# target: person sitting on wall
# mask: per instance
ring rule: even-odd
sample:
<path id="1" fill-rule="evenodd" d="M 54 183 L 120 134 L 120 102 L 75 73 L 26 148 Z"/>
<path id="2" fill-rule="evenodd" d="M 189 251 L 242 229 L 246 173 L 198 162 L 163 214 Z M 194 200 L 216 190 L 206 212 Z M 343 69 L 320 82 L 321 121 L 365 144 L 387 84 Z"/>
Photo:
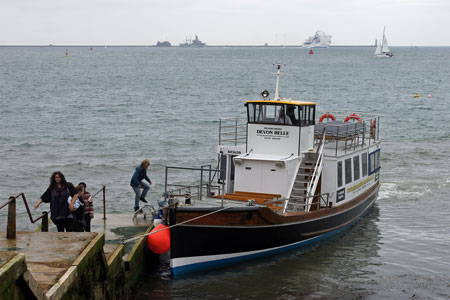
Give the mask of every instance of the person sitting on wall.
<path id="1" fill-rule="evenodd" d="M 133 189 L 135 193 L 135 198 L 134 211 L 139 210 L 139 200 L 145 203 L 149 203 L 145 198 L 149 190 L 152 183 L 151 179 L 147 175 L 147 170 L 150 166 L 150 162 L 148 159 L 144 159 L 138 167 L 136 167 L 135 171 L 131 179 L 130 184 Z M 140 190 L 140 189 L 142 189 L 142 194 Z"/>

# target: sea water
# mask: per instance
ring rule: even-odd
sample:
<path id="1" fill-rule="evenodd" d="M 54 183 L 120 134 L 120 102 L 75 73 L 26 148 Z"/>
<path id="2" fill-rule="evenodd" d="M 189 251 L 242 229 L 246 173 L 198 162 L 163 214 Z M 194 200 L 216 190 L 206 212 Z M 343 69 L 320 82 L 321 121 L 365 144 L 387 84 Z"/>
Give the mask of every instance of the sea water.
<path id="1" fill-rule="evenodd" d="M 294 299 L 305 298 L 364 299 L 397 298 L 447 299 L 450 295 L 450 236 L 448 232 L 450 225 L 450 117 L 450 48 L 414 47 L 393 47 L 395 57 L 384 60 L 373 58 L 374 47 L 316 49 L 314 56 L 299 48 L 209 48 L 197 49 L 133 47 L 17 47 L 0 47 L 0 203 L 7 201 L 9 196 L 24 192 L 29 202 L 34 205 L 48 186 L 51 173 L 59 169 L 71 183 L 86 182 L 88 191 L 93 192 L 106 185 L 107 213 L 133 211 L 134 194 L 129 184 L 133 171 L 143 158 L 151 159 L 149 175 L 153 183 L 148 199 L 155 207 L 164 190 L 165 166 L 187 166 L 216 165 L 215 148 L 218 142 L 218 119 L 222 117 L 245 117 L 244 99 L 260 99 L 260 92 L 267 88 L 274 95 L 276 71 L 272 63 L 283 63 L 280 90 L 281 97 L 317 102 L 318 113 L 336 110 L 381 114 L 380 133 L 382 144 L 381 190 L 377 202 L 367 215 L 342 235 L 311 248 L 178 279 L 170 279 L 167 262 L 163 261 L 146 275 L 138 299 Z M 18 230 L 34 230 L 36 225 L 29 222 L 24 206 L 18 203 Z M 170 171 L 171 181 L 186 183 L 199 177 L 190 173 Z M 0 211 L 0 225 L 5 231 L 7 210 Z M 101 197 L 93 200 L 100 218 Z M 43 203 L 34 216 L 49 206 Z M 71 56 L 64 57 L 66 48 Z"/>

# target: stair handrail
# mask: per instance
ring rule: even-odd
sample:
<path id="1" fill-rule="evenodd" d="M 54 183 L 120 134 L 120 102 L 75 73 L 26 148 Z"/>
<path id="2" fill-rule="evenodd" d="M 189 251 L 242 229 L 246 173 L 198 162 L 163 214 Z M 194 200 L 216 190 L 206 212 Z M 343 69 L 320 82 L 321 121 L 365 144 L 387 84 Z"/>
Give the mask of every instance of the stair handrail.
<path id="1" fill-rule="evenodd" d="M 24 203 L 28 215 L 31 223 L 33 224 L 42 219 L 41 231 L 48 231 L 48 213 L 51 211 L 45 211 L 41 213 L 43 214 L 35 219 L 33 217 L 24 193 L 23 192 L 15 196 L 11 196 L 8 201 L 1 205 L 0 209 L 5 208 L 3 207 L 8 206 L 7 234 L 6 235 L 7 239 L 12 239 L 16 238 L 16 201 L 20 196 Z"/>
<path id="2" fill-rule="evenodd" d="M 306 193 L 306 197 L 308 204 L 312 201 L 310 197 L 312 192 L 316 189 L 320 176 L 318 176 L 318 172 L 320 171 L 323 161 L 323 150 L 325 142 L 325 135 L 326 129 L 326 125 L 323 130 L 322 137 L 317 150 L 316 153 L 318 155 L 317 158 L 316 163 L 314 167 L 314 171 L 308 183 Z M 304 208 L 308 213 L 310 209 L 309 205 Z"/>

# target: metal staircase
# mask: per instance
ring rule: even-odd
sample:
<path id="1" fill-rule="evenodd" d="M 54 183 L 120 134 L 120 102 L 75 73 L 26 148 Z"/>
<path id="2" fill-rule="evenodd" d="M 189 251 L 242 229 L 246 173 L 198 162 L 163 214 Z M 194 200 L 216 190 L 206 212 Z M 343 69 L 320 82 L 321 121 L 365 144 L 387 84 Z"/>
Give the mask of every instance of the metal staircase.
<path id="1" fill-rule="evenodd" d="M 304 207 L 304 212 L 309 212 L 313 201 L 314 197 L 321 175 L 323 167 L 323 157 L 324 139 L 325 135 L 323 133 L 320 143 L 316 152 L 310 152 L 304 153 L 304 157 L 299 167 L 290 196 L 289 205 L 300 207 Z M 286 203 L 285 210 L 286 210 L 288 203 Z"/>

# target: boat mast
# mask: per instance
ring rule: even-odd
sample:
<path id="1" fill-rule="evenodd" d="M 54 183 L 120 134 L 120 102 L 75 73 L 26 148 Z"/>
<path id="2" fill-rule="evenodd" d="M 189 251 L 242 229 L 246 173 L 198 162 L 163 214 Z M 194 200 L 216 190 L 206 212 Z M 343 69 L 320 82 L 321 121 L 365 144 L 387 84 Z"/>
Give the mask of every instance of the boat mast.
<path id="1" fill-rule="evenodd" d="M 279 96 L 279 84 L 280 74 L 281 64 L 279 63 L 277 63 L 277 67 L 278 71 L 277 72 L 277 76 L 276 87 L 274 100 L 281 100 Z"/>

